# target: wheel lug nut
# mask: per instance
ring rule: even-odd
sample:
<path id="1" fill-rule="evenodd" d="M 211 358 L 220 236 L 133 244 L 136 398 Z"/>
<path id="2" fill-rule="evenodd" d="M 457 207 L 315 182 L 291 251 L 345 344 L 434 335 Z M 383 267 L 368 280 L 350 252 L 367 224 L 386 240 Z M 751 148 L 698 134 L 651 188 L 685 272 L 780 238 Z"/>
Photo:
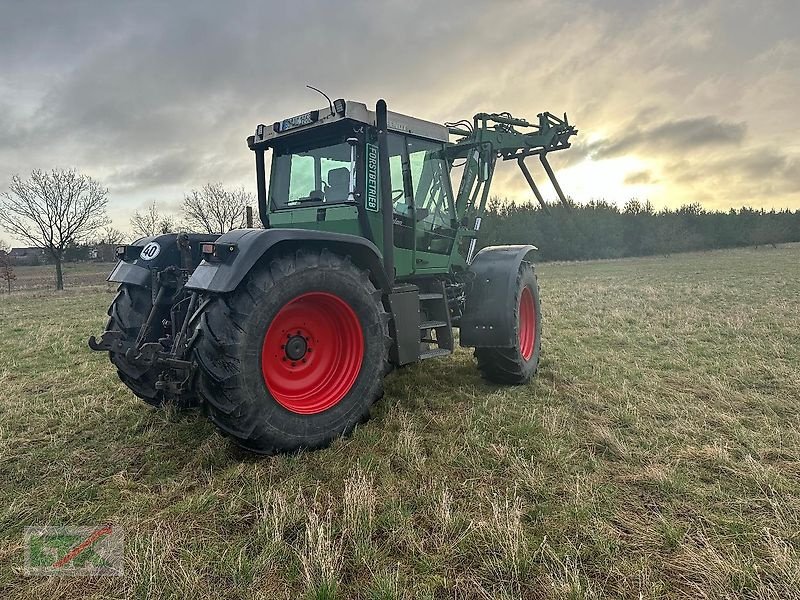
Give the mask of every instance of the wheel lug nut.
<path id="1" fill-rule="evenodd" d="M 291 363 L 291 367 L 292 365 L 293 367 L 296 366 L 296 362 L 294 361 L 292 361 Z"/>

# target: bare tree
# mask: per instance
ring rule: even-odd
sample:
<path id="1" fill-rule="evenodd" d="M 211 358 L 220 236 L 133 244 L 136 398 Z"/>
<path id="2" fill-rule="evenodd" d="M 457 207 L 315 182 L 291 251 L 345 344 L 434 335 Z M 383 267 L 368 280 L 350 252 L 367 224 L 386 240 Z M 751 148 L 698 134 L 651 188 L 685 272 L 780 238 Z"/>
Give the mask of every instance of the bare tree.
<path id="1" fill-rule="evenodd" d="M 252 195 L 248 193 L 242 188 L 231 190 L 226 190 L 221 183 L 208 183 L 200 190 L 193 190 L 184 198 L 184 211 L 187 224 L 193 230 L 206 233 L 224 233 L 233 229 L 246 227 L 246 207 L 252 204 Z"/>
<path id="2" fill-rule="evenodd" d="M 12 290 L 12 284 L 16 277 L 14 270 L 14 258 L 10 255 L 8 246 L 4 240 L 0 240 L 0 281 L 4 281 L 6 284 L 8 293 L 10 294 Z"/>
<path id="3" fill-rule="evenodd" d="M 174 218 L 158 211 L 155 201 L 154 200 L 144 212 L 135 211 L 130 220 L 131 227 L 134 234 L 141 237 L 145 237 L 174 232 L 177 227 L 177 224 Z"/>
<path id="4" fill-rule="evenodd" d="M 16 273 L 14 273 L 14 257 L 7 253 L 5 254 L 0 254 L 0 281 L 5 281 L 9 295 L 11 292 L 11 285 L 17 277 Z"/>
<path id="5" fill-rule="evenodd" d="M 18 174 L 13 177 L 9 190 L 0 197 L 0 225 L 14 236 L 46 251 L 55 263 L 56 289 L 63 290 L 63 276 L 62 265 L 65 251 L 69 246 L 84 242 L 107 222 L 105 211 L 108 190 L 89 176 L 77 173 L 73 170 L 53 170 L 49 172 L 34 169 L 29 180 L 22 180 Z"/>
<path id="6" fill-rule="evenodd" d="M 116 245 L 123 243 L 128 236 L 127 234 L 111 226 L 107 226 L 102 229 L 99 235 L 100 235 L 99 243 L 103 243 L 107 244 Z"/>

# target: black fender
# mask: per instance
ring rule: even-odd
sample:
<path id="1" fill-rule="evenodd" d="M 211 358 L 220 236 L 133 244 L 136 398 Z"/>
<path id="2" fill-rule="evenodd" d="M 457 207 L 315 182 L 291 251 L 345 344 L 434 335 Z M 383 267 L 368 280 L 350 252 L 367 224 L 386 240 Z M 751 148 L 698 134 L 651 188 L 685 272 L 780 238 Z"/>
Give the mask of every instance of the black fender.
<path id="1" fill-rule="evenodd" d="M 536 247 L 529 245 L 486 246 L 476 254 L 467 271 L 472 274 L 472 280 L 467 290 L 465 309 L 459 323 L 460 331 L 460 345 L 467 347 L 513 347 L 515 343 L 514 302 L 516 293 L 517 275 L 521 264 Z"/>
<path id="2" fill-rule="evenodd" d="M 379 250 L 373 243 L 361 237 L 354 235 L 302 229 L 273 228 L 269 229 L 237 229 L 224 234 L 215 241 L 219 245 L 228 244 L 235 247 L 235 251 L 219 262 L 202 261 L 186 283 L 185 287 L 192 290 L 222 293 L 233 291 L 256 264 L 266 253 L 288 251 L 299 248 L 326 248 L 333 252 L 350 256 L 353 263 L 363 269 L 369 270 L 371 279 L 376 286 L 388 293 L 390 285 L 383 266 Z"/>

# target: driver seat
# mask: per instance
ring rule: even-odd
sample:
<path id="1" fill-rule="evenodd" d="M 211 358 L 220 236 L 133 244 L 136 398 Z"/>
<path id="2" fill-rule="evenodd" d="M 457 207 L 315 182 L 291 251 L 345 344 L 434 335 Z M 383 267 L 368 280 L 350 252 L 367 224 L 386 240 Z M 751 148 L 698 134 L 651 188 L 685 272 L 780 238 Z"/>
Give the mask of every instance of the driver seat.
<path id="1" fill-rule="evenodd" d="M 328 184 L 326 190 L 326 201 L 342 201 L 347 199 L 349 191 L 350 177 L 350 170 L 346 167 L 339 167 L 341 168 L 331 169 L 328 173 Z"/>

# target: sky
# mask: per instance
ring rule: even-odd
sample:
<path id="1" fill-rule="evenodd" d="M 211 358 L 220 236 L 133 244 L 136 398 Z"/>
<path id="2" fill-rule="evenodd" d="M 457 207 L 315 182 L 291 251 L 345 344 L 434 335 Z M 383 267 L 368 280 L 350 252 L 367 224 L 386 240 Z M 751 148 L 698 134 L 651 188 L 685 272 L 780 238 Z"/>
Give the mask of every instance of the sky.
<path id="1" fill-rule="evenodd" d="M 508 112 L 534 121 L 538 112 L 567 113 L 580 132 L 572 147 L 551 157 L 564 191 L 578 202 L 602 199 L 622 205 L 631 198 L 650 201 L 657 209 L 698 201 L 711 210 L 745 206 L 800 209 L 800 4 L 795 0 L 695 2 L 587 1 L 359 0 L 271 2 L 178 2 L 0 1 L 0 192 L 6 190 L 13 174 L 28 175 L 32 169 L 74 168 L 99 180 L 109 189 L 109 217 L 116 228 L 128 230 L 130 214 L 154 201 L 162 211 L 178 213 L 184 194 L 210 181 L 255 191 L 253 158 L 244 141 L 258 123 L 268 123 L 322 106 L 325 100 L 304 86 L 313 84 L 331 95 L 372 104 L 385 97 L 391 110 L 438 122 L 470 118 L 475 112 Z M 492 193 L 521 202 L 535 201 L 512 161 L 498 169 Z M 552 188 L 542 186 L 546 197 L 553 198 Z"/>

